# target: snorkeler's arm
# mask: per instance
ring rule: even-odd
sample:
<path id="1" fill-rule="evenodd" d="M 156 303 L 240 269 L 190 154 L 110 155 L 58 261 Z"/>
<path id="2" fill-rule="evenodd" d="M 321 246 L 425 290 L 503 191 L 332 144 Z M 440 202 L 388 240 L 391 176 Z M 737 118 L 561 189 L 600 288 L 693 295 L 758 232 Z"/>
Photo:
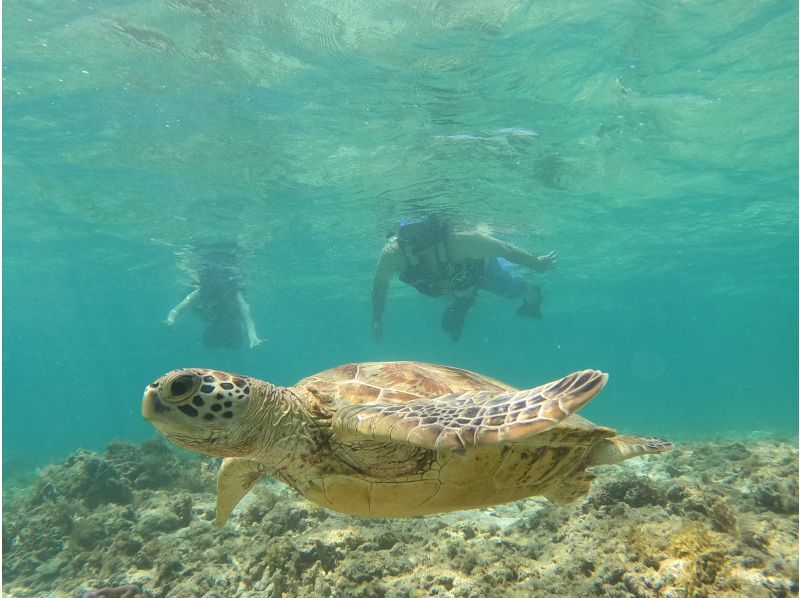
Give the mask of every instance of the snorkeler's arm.
<path id="1" fill-rule="evenodd" d="M 237 297 L 241 315 L 245 325 L 249 340 L 250 348 L 255 348 L 264 342 L 264 340 L 258 337 L 253 319 L 251 314 L 250 307 L 240 292 L 237 292 Z"/>
<path id="2" fill-rule="evenodd" d="M 453 234 L 452 241 L 454 252 L 460 255 L 461 259 L 476 259 L 496 257 L 501 257 L 509 261 L 526 267 L 536 271 L 545 271 L 554 267 L 557 261 L 557 254 L 553 251 L 541 256 L 531 254 L 518 247 L 479 232 L 462 232 Z"/>
<path id="3" fill-rule="evenodd" d="M 375 273 L 373 282 L 372 293 L 372 324 L 373 338 L 380 341 L 382 337 L 382 324 L 385 305 L 388 293 L 388 289 L 391 278 L 396 274 L 400 266 L 399 248 L 396 241 L 390 240 L 384 247 L 381 253 Z"/>
<path id="4" fill-rule="evenodd" d="M 181 302 L 171 309 L 164 323 L 170 326 L 174 325 L 176 318 L 189 306 L 195 301 L 199 293 L 199 289 L 196 289 L 189 293 Z"/>

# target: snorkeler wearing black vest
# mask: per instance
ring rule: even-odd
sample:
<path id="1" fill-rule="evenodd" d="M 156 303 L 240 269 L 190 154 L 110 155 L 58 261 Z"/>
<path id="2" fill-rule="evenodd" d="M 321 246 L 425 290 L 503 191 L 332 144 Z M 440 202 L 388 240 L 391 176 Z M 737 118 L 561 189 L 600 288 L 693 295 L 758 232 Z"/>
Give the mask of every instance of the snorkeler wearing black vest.
<path id="1" fill-rule="evenodd" d="M 557 259 L 555 251 L 538 257 L 514 246 L 477 231 L 453 231 L 446 222 L 432 215 L 424 218 L 401 223 L 396 234 L 390 237 L 382 251 L 375 274 L 372 293 L 373 319 L 373 337 L 379 341 L 382 337 L 382 323 L 389 282 L 395 274 L 405 283 L 430 296 L 451 298 L 453 302 L 443 315 L 442 327 L 455 341 L 460 338 L 466 313 L 474 302 L 479 288 L 504 297 L 524 299 L 516 314 L 541 319 L 542 290 L 514 272 L 508 265 L 512 262 L 540 272 L 553 268 Z"/>
<path id="2" fill-rule="evenodd" d="M 265 342 L 258 337 L 249 305 L 245 299 L 241 275 L 239 271 L 237 251 L 238 247 L 235 243 L 218 242 L 198 248 L 182 265 L 194 281 L 195 288 L 179 303 L 171 309 L 164 323 L 171 328 L 184 310 L 190 307 L 195 314 L 206 323 L 203 338 L 203 345 L 210 348 L 225 348 L 236 349 L 241 346 L 243 325 L 248 337 L 250 348 L 255 348 Z"/>

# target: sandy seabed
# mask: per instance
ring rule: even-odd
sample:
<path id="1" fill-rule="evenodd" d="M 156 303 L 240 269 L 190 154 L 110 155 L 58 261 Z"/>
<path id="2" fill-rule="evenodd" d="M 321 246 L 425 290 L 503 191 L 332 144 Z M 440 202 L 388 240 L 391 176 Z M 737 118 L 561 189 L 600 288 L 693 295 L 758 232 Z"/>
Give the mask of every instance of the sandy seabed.
<path id="1" fill-rule="evenodd" d="M 792 596 L 798 594 L 798 455 L 796 439 L 764 438 L 683 443 L 672 452 L 594 469 L 598 476 L 588 497 L 559 508 L 538 497 L 488 509 L 400 520 L 365 520 L 321 509 L 275 481 L 259 482 L 221 531 L 213 526 L 217 462 L 178 451 L 159 438 L 140 445 L 114 442 L 101 454 L 81 450 L 39 472 L 35 478 L 11 480 L 4 485 L 2 544 L 3 597 L 80 596 L 88 591 L 138 583 L 141 596 L 163 597 L 350 596 L 388 597 L 629 596 L 695 597 L 712 596 Z"/>

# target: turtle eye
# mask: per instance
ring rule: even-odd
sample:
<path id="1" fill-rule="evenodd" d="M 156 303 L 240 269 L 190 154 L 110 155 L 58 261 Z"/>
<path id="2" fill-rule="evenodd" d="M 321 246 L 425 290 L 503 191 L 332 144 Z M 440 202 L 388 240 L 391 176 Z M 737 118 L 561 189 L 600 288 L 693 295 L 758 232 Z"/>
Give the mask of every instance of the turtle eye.
<path id="1" fill-rule="evenodd" d="M 198 381 L 198 377 L 191 374 L 186 374 L 179 376 L 172 381 L 169 387 L 170 393 L 173 399 L 183 398 L 186 395 L 192 393 Z"/>

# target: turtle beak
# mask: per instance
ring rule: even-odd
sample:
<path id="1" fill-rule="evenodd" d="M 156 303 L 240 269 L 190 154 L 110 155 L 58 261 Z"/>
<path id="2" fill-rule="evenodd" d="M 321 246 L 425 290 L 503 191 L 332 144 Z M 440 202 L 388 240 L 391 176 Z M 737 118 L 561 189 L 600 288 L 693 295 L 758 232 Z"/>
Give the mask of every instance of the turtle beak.
<path id="1" fill-rule="evenodd" d="M 145 420 L 152 421 L 158 419 L 158 415 L 170 410 L 161 400 L 158 393 L 152 389 L 148 389 L 144 394 L 142 402 L 142 415 Z"/>

